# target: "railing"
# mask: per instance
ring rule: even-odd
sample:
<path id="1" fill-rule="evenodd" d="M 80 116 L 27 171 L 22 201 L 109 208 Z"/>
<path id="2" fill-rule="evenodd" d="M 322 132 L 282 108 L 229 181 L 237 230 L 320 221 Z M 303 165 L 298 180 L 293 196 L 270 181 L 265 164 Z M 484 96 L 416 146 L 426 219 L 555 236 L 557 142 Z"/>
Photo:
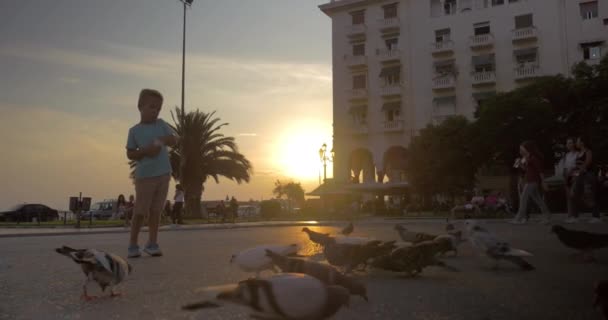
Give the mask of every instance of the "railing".
<path id="1" fill-rule="evenodd" d="M 359 135 L 366 135 L 369 133 L 369 129 L 366 123 L 360 123 L 358 124 L 354 124 L 351 126 L 351 130 L 352 134 Z"/>
<path id="2" fill-rule="evenodd" d="M 449 75 L 447 76 L 443 76 L 433 79 L 433 89 L 442 89 L 453 88 L 455 85 L 455 80 L 453 76 Z"/>
<path id="3" fill-rule="evenodd" d="M 537 31 L 536 27 L 526 27 L 528 28 L 524 28 L 516 29 L 512 30 L 512 38 L 514 41 L 521 40 L 537 38 Z"/>
<path id="4" fill-rule="evenodd" d="M 540 68 L 536 65 L 521 65 L 523 66 L 516 67 L 515 70 L 515 78 L 519 80 L 520 79 L 524 79 L 536 77 L 540 76 Z"/>
<path id="5" fill-rule="evenodd" d="M 350 66 L 361 65 L 365 65 L 367 62 L 367 57 L 364 55 L 345 55 L 344 58 L 346 62 L 346 64 Z"/>
<path id="6" fill-rule="evenodd" d="M 475 86 L 475 84 L 492 83 L 496 82 L 496 77 L 495 72 L 491 71 L 485 71 L 483 72 L 473 72 L 472 75 L 472 82 Z"/>
<path id="7" fill-rule="evenodd" d="M 378 57 L 382 60 L 391 59 L 395 59 L 399 58 L 401 53 L 399 49 L 397 48 L 393 48 L 391 49 L 387 48 L 383 48 L 381 49 L 377 49 L 376 53 Z"/>
<path id="8" fill-rule="evenodd" d="M 470 37 L 470 43 L 471 47 L 475 47 L 486 46 L 493 44 L 494 40 L 493 34 L 489 33 L 488 34 L 476 35 Z"/>
<path id="9" fill-rule="evenodd" d="M 400 26 L 400 22 L 399 18 L 395 17 L 391 17 L 393 18 L 379 19 L 378 21 L 378 25 L 380 29 L 398 28 Z"/>
<path id="10" fill-rule="evenodd" d="M 447 41 L 446 41 L 431 43 L 431 49 L 433 53 L 437 53 L 444 52 L 453 51 L 454 47 L 454 42 L 450 40 L 449 40 Z"/>
<path id="11" fill-rule="evenodd" d="M 390 131 L 394 132 L 395 131 L 402 131 L 404 126 L 403 124 L 403 120 L 394 120 L 390 121 L 385 121 L 384 124 L 384 130 L 388 132 Z"/>
<path id="12" fill-rule="evenodd" d="M 381 95 L 385 96 L 396 95 L 400 95 L 402 92 L 402 88 L 401 84 L 388 84 L 390 85 L 383 86 L 381 89 Z"/>
<path id="13" fill-rule="evenodd" d="M 368 90 L 366 89 L 347 89 L 347 91 L 351 98 L 366 98 L 368 95 Z"/>

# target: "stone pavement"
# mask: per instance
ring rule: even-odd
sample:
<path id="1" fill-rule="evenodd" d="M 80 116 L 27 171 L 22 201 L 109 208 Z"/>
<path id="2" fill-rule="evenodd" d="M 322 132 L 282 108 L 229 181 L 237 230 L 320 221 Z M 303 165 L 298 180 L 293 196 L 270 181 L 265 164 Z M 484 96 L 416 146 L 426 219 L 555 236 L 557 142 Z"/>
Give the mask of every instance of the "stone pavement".
<path id="1" fill-rule="evenodd" d="M 0 319 L 247 319 L 247 309 L 233 306 L 194 313 L 179 311 L 179 305 L 196 300 L 195 288 L 239 281 L 249 276 L 229 264 L 231 254 L 255 245 L 270 243 L 299 243 L 304 245 L 303 254 L 315 253 L 316 248 L 310 245 L 300 226 L 225 229 L 192 229 L 160 233 L 160 243 L 165 255 L 159 258 L 144 257 L 130 260 L 134 268 L 133 274 L 121 289 L 125 295 L 118 298 L 103 298 L 89 303 L 79 300 L 84 276 L 77 265 L 52 250 L 58 246 L 93 247 L 125 255 L 128 235 L 124 232 L 114 233 L 0 238 Z M 536 224 L 513 226 L 500 221 L 488 221 L 486 227 L 514 245 L 535 253 L 529 261 L 537 267 L 537 271 L 523 272 L 504 262 L 498 271 L 489 270 L 489 261 L 476 257 L 468 244 L 462 245 L 459 256 L 443 259 L 462 271 L 450 272 L 435 268 L 427 268 L 420 277 L 407 278 L 397 274 L 377 271 L 356 275 L 368 285 L 370 303 L 353 296 L 350 307 L 339 312 L 335 319 L 344 320 L 372 319 L 463 320 L 561 319 L 600 320 L 600 315 L 592 306 L 594 281 L 608 278 L 608 251 L 597 252 L 598 263 L 590 264 L 580 262 L 569 256 L 574 252 L 559 243 L 555 235 L 549 233 L 549 227 Z M 383 220 L 355 224 L 355 236 L 368 236 L 385 240 L 398 239 L 391 227 L 395 221 Z M 397 220 L 414 230 L 439 233 L 445 225 L 439 220 Z M 576 224 L 573 228 L 606 232 L 606 225 Z M 335 233 L 339 224 L 335 226 L 314 226 L 315 230 Z M 90 285 L 91 291 L 98 292 L 97 287 Z"/>

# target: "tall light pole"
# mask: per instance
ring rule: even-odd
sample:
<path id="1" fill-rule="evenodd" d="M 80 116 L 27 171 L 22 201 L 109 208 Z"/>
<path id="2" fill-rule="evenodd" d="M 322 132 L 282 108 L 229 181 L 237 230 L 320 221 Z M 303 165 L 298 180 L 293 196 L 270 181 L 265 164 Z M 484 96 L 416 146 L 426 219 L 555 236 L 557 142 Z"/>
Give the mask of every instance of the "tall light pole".
<path id="1" fill-rule="evenodd" d="M 183 37 L 182 60 L 182 81 L 181 104 L 181 108 L 182 116 L 186 115 L 185 114 L 184 99 L 185 101 L 185 57 L 186 35 L 186 14 L 187 6 L 191 6 L 193 1 L 194 0 L 180 0 L 183 4 L 184 9 L 183 18 Z"/>
<path id="2" fill-rule="evenodd" d="M 327 178 L 326 175 L 326 171 L 327 163 L 328 161 L 332 162 L 334 157 L 334 152 L 333 147 L 331 151 L 330 150 L 331 158 L 327 153 L 327 147 L 326 143 L 323 143 L 322 147 L 319 149 L 319 153 L 320 159 L 323 164 L 323 183 L 325 183 Z"/>

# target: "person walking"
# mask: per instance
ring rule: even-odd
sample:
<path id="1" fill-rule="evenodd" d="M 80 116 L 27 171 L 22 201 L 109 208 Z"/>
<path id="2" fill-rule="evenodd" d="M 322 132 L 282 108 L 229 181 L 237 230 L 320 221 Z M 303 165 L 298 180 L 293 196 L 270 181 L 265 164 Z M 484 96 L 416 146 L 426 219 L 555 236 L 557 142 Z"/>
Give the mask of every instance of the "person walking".
<path id="1" fill-rule="evenodd" d="M 185 200 L 185 194 L 183 188 L 180 184 L 176 184 L 175 189 L 174 201 L 172 219 L 173 219 L 172 223 L 175 225 L 179 225 L 183 224 L 182 217 L 182 212 Z"/>
<path id="2" fill-rule="evenodd" d="M 592 223 L 601 223 L 597 195 L 597 174 L 595 168 L 592 151 L 586 138 L 582 137 L 578 137 L 576 144 L 579 151 L 576 161 L 576 168 L 573 173 L 574 179 L 572 194 L 574 206 L 574 212 L 573 216 L 575 220 L 578 218 L 581 207 L 590 207 L 592 212 L 592 218 L 587 222 Z"/>
<path id="3" fill-rule="evenodd" d="M 577 218 L 574 215 L 574 199 L 572 195 L 572 190 L 574 179 L 573 173 L 575 172 L 576 166 L 576 161 L 579 155 L 578 151 L 576 150 L 576 146 L 574 138 L 567 138 L 566 145 L 567 151 L 562 158 L 559 163 L 559 167 L 562 171 L 561 173 L 564 179 L 565 185 L 565 192 L 567 203 L 567 208 L 568 218 L 564 221 L 567 223 L 572 223 L 577 222 Z"/>

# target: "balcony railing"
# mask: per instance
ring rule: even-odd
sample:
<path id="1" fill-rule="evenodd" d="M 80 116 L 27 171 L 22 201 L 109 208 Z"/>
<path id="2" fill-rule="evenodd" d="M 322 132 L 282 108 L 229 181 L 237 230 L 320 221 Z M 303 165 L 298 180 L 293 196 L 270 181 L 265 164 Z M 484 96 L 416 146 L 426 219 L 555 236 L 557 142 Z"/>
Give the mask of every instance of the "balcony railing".
<path id="1" fill-rule="evenodd" d="M 350 25 L 346 27 L 346 32 L 348 35 L 349 36 L 356 36 L 358 35 L 365 34 L 367 28 L 365 24 L 353 24 L 355 25 Z"/>
<path id="2" fill-rule="evenodd" d="M 358 99 L 367 98 L 368 96 L 368 90 L 366 89 L 347 89 L 347 93 L 351 99 Z"/>
<path id="3" fill-rule="evenodd" d="M 483 72 L 473 72 L 471 76 L 472 76 L 472 83 L 473 85 L 486 84 L 495 83 L 496 81 L 496 75 L 494 71 L 485 71 Z"/>
<path id="4" fill-rule="evenodd" d="M 367 57 L 364 55 L 345 55 L 344 58 L 347 65 L 352 67 L 353 66 L 367 65 Z"/>
<path id="5" fill-rule="evenodd" d="M 403 89 L 401 84 L 392 84 L 384 86 L 381 89 L 381 95 L 385 96 L 400 95 L 402 94 L 402 89 Z"/>
<path id="6" fill-rule="evenodd" d="M 494 36 L 490 33 L 486 34 L 476 35 L 470 37 L 470 46 L 473 48 L 484 47 L 493 45 L 494 41 Z"/>
<path id="7" fill-rule="evenodd" d="M 378 58 L 381 60 L 392 60 L 399 59 L 401 53 L 399 49 L 397 48 L 393 48 L 391 49 L 387 48 L 383 48 L 381 49 L 377 49 L 376 53 L 377 53 Z"/>
<path id="8" fill-rule="evenodd" d="M 404 125 L 403 120 L 394 120 L 390 121 L 385 121 L 384 124 L 384 131 L 387 132 L 396 132 L 403 131 L 404 129 Z"/>
<path id="9" fill-rule="evenodd" d="M 399 18 L 395 17 L 392 18 L 378 19 L 378 25 L 380 30 L 397 29 L 400 27 L 400 22 Z"/>
<path id="10" fill-rule="evenodd" d="M 538 65 L 521 65 L 523 66 L 516 67 L 515 70 L 515 78 L 516 80 L 520 80 L 532 78 L 537 77 L 541 75 L 540 69 Z"/>
<path id="11" fill-rule="evenodd" d="M 369 128 L 367 124 L 363 123 L 353 123 L 350 128 L 353 135 L 365 135 L 369 134 Z"/>
<path id="12" fill-rule="evenodd" d="M 450 75 L 446 75 L 448 76 L 441 76 L 433 79 L 433 89 L 437 90 L 454 88 L 455 86 L 455 80 L 454 76 Z"/>
<path id="13" fill-rule="evenodd" d="M 516 29 L 512 30 L 512 40 L 515 41 L 527 40 L 536 39 L 537 37 L 537 31 L 536 27 L 526 27 L 528 28 L 524 28 Z"/>
<path id="14" fill-rule="evenodd" d="M 433 54 L 445 53 L 449 52 L 453 52 L 454 48 L 454 42 L 450 40 L 449 40 L 447 41 L 446 41 L 431 43 L 431 49 Z"/>

